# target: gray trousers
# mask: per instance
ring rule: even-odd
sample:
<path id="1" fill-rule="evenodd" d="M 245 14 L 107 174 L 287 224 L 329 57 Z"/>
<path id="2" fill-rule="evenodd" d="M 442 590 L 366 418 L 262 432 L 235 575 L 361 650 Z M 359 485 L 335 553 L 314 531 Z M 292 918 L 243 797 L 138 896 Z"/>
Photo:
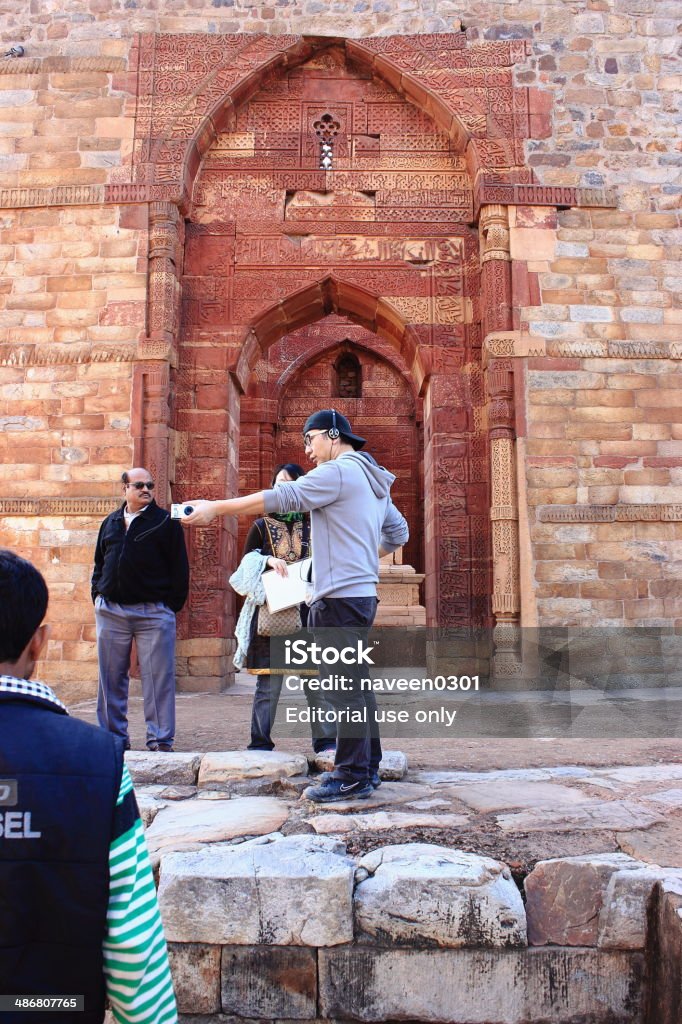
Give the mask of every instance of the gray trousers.
<path id="1" fill-rule="evenodd" d="M 122 605 L 109 601 L 100 595 L 96 598 L 95 609 L 99 673 L 97 715 L 100 726 L 128 741 L 128 726 L 127 713 L 130 663 L 132 642 L 134 637 L 141 675 L 147 746 L 158 743 L 172 744 L 175 736 L 175 659 L 176 615 L 162 602 Z"/>

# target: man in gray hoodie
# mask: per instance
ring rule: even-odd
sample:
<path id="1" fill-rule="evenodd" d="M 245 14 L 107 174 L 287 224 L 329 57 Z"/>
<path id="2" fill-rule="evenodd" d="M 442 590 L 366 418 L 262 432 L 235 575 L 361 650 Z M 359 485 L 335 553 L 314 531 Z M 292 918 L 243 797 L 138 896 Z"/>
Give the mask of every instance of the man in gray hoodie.
<path id="1" fill-rule="evenodd" d="M 380 556 L 392 552 L 407 542 L 409 534 L 405 519 L 390 501 L 390 488 L 396 478 L 361 450 L 366 440 L 353 434 L 349 420 L 334 409 L 313 412 L 304 425 L 304 450 L 316 467 L 303 477 L 245 497 L 214 501 L 190 501 L 195 511 L 182 522 L 187 526 L 206 525 L 219 515 L 261 515 L 266 512 L 310 511 L 313 558 L 312 595 L 308 625 L 310 630 L 333 630 L 334 646 L 363 641 L 376 616 Z M 361 672 L 345 665 L 346 689 L 326 692 L 327 700 L 339 714 L 335 768 L 317 787 L 309 787 L 304 794 L 311 800 L 322 803 L 368 797 L 379 784 L 378 766 L 381 758 L 381 747 L 374 717 L 375 697 L 360 685 Z M 348 729 L 346 722 L 366 721 L 366 727 Z"/>

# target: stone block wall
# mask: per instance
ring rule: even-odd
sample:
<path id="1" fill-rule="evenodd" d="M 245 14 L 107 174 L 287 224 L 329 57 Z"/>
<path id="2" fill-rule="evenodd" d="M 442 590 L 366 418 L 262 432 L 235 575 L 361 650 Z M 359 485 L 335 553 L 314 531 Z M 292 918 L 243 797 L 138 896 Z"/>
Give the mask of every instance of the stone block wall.
<path id="1" fill-rule="evenodd" d="M 650 925 L 652 929 L 652 941 L 650 951 L 650 963 L 652 983 L 647 1004 L 646 1024 L 673 1024 L 682 1015 L 682 887 L 677 880 L 663 880 L 657 886 L 650 916 Z"/>
<path id="2" fill-rule="evenodd" d="M 233 847 L 163 855 L 161 863 L 160 903 L 170 944 L 172 970 L 181 1013 L 185 1022 L 219 1022 L 225 1014 L 238 1019 L 279 1020 L 443 1021 L 454 1024 L 489 1021 L 498 1024 L 568 1023 L 579 1019 L 593 1022 L 641 1022 L 645 997 L 644 961 L 646 908 L 654 888 L 667 869 L 641 867 L 624 855 L 572 858 L 538 865 L 529 878 L 527 911 L 505 866 L 487 858 L 424 843 L 376 849 L 354 865 L 337 840 L 323 837 L 271 835 Z M 586 933 L 586 911 L 612 926 Z M 526 914 L 533 946 L 526 944 Z M 621 878 L 622 893 L 611 884 Z"/>
<path id="3" fill-rule="evenodd" d="M 370 804 L 365 815 L 357 804 L 303 810 L 317 832 L 300 834 L 300 804 L 293 798 L 310 781 L 303 755 L 235 751 L 218 754 L 127 754 L 127 762 L 134 778 L 152 861 L 159 874 L 159 903 L 170 948 L 172 971 L 182 1019 L 187 1024 L 219 1024 L 228 1020 L 290 1021 L 295 1020 L 431 1021 L 452 1024 L 576 1024 L 667 1024 L 680 1018 L 680 900 L 682 869 L 645 862 L 613 850 L 537 861 L 524 881 L 524 898 L 505 863 L 451 846 L 417 842 L 380 846 L 351 858 L 343 838 L 379 816 Z M 538 816 L 510 815 L 523 837 L 553 816 L 548 807 L 567 801 L 568 787 L 519 778 L 493 781 L 492 776 L 472 776 L 467 792 L 458 786 L 455 797 L 471 803 L 479 789 L 478 808 L 507 806 L 521 786 L 545 789 L 525 795 Z M 670 784 L 670 764 L 662 767 L 610 769 L 591 777 L 603 786 L 606 774 L 625 782 Z M 589 821 L 640 827 L 647 822 L 631 818 L 638 804 L 607 800 L 612 816 L 608 819 L 589 796 Z M 408 780 L 399 784 L 384 781 L 381 792 L 412 788 L 422 807 L 427 789 Z M 553 825 L 566 829 L 566 806 L 576 811 L 575 792 Z M 384 779 L 404 773 L 395 761 L 380 768 Z M 421 772 L 415 778 L 423 783 L 445 775 Z M 587 825 L 570 812 L 578 832 Z M 551 780 L 566 779 L 564 767 Z M 578 768 L 575 781 L 588 781 Z"/>

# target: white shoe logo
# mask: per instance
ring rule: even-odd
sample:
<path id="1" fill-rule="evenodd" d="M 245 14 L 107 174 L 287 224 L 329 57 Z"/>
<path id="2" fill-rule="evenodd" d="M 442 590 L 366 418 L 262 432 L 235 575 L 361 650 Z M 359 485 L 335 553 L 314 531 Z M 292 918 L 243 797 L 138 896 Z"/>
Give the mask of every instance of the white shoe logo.
<path id="1" fill-rule="evenodd" d="M 340 787 L 340 792 L 347 792 L 355 788 L 360 784 L 358 783 L 357 782 L 349 786 L 346 786 L 342 784 Z"/>

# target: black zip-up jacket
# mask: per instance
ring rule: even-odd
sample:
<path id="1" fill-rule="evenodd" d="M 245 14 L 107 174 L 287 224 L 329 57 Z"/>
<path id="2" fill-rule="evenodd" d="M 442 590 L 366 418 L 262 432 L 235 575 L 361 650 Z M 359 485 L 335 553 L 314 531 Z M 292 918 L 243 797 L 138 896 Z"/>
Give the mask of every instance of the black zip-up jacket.
<path id="1" fill-rule="evenodd" d="M 180 611 L 186 601 L 189 585 L 189 568 L 182 526 L 153 501 L 132 521 L 126 533 L 124 515 L 125 504 L 106 518 L 101 525 L 96 546 L 91 588 L 93 602 L 98 594 L 113 602 L 125 605 L 147 602 L 162 602 L 175 612 Z"/>

